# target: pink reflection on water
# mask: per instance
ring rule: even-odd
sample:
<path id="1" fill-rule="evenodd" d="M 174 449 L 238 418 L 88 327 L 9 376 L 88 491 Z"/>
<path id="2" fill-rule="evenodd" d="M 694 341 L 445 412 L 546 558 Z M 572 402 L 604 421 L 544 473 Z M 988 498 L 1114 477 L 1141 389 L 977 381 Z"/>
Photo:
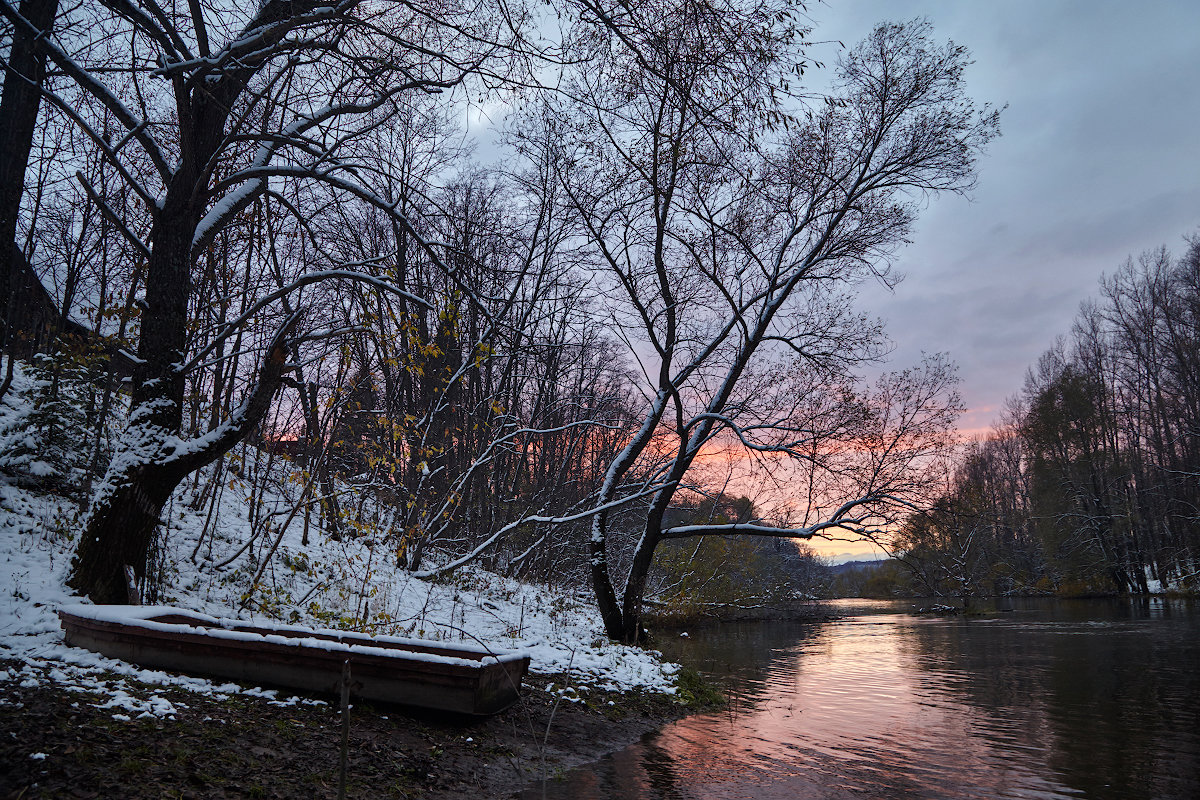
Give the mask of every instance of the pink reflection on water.
<path id="1" fill-rule="evenodd" d="M 1033 702 L 1020 732 L 995 731 L 977 708 L 959 700 L 958 676 L 941 672 L 920 649 L 920 637 L 900 629 L 926 623 L 907 617 L 870 617 L 833 624 L 773 663 L 764 681 L 770 693 L 739 712 L 690 718 L 669 727 L 652 743 L 682 768 L 681 783 L 688 787 L 680 796 L 689 798 L 895 796 L 944 797 L 1064 797 L 1072 792 L 1038 776 L 1012 756 L 1012 748 L 1040 749 L 1038 731 L 1046 728 Z M 756 787 L 747 794 L 746 776 L 753 775 Z"/>
<path id="2" fill-rule="evenodd" d="M 773 637 L 754 630 L 726 632 L 704 653 L 714 674 L 732 674 L 738 688 L 726 712 L 690 717 L 560 783 L 523 795 L 590 800 L 773 800 L 777 798 L 1019 798 L 1188 799 L 1200 796 L 1200 721 L 1194 698 L 1200 683 L 1193 670 L 1200 661 L 1200 617 L 1181 606 L 1173 612 L 1112 614 L 1099 619 L 1058 608 L 1058 616 L 1012 614 L 985 619 L 938 619 L 899 614 L 855 616 L 832 624 L 794 628 Z"/>
<path id="3" fill-rule="evenodd" d="M 734 697 L 727 712 L 690 717 L 673 724 L 648 741 L 615 754 L 605 772 L 610 780 L 601 788 L 594 775 L 564 795 L 575 798 L 685 799 L 692 800 L 876 797 L 1009 797 L 1048 798 L 1071 796 L 1069 790 L 1042 779 L 1014 761 L 1001 736 L 981 735 L 979 712 L 956 699 L 952 677 L 918 664 L 917 639 L 897 627 L 922 623 L 907 617 L 854 619 L 825 626 L 799 646 L 778 655 L 756 687 L 758 696 Z M 947 764 L 955 774 L 948 781 Z"/>

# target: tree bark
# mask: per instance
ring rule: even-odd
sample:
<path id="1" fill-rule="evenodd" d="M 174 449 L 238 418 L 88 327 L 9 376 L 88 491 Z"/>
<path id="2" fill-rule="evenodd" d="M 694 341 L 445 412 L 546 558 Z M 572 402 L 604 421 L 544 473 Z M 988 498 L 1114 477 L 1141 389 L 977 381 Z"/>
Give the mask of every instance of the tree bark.
<path id="1" fill-rule="evenodd" d="M 593 520 L 592 533 L 589 543 L 590 568 L 594 593 L 607 636 L 616 641 L 622 640 L 624 628 L 622 613 L 611 580 L 606 551 L 607 512 L 601 512 Z"/>
<path id="2" fill-rule="evenodd" d="M 190 473 L 216 460 L 244 438 L 264 417 L 288 367 L 286 340 L 300 315 L 293 315 L 282 327 L 271 344 L 256 387 L 228 421 L 199 441 L 184 442 L 150 421 L 152 414 L 131 421 L 122 450 L 115 456 L 92 507 L 85 532 L 77 549 L 68 584 L 98 603 L 123 603 L 126 596 L 124 566 L 131 565 L 139 576 L 145 576 L 147 558 L 162 509 L 179 483 Z"/>
<path id="3" fill-rule="evenodd" d="M 621 641 L 628 644 L 642 644 L 647 634 L 641 624 L 641 617 L 648 574 L 659 542 L 659 529 L 661 525 L 661 515 L 652 514 L 646 525 L 643 536 L 634 555 L 623 597 L 621 612 L 622 618 Z"/>
<path id="4" fill-rule="evenodd" d="M 14 26 L 9 55 L 4 71 L 3 95 L 0 99 L 0 342 L 7 351 L 13 352 L 18 332 L 30 334 L 33 338 L 21 352 L 33 352 L 38 330 L 46 325 L 45 292 L 16 247 L 16 232 L 26 172 L 39 110 L 46 57 L 37 44 L 37 39 L 22 27 Z M 52 26 L 58 9 L 58 0 L 23 0 L 18 12 L 39 31 L 48 31 Z"/>
<path id="5" fill-rule="evenodd" d="M 148 554 L 161 510 L 182 477 L 155 464 L 138 464 L 121 477 L 122 482 L 93 507 L 88 527 L 78 546 L 68 584 L 99 604 L 120 604 L 128 601 L 123 567 L 130 564 L 139 577 L 144 576 Z"/>

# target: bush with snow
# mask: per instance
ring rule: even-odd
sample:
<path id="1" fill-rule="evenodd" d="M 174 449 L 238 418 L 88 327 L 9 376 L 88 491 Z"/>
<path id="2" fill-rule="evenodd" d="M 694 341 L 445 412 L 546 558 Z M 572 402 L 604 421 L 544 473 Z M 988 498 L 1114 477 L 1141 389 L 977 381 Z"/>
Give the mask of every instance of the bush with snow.
<path id="1" fill-rule="evenodd" d="M 90 461 L 103 462 L 106 452 L 104 436 L 82 436 L 81 432 L 90 429 L 88 407 L 95 404 L 98 391 L 96 361 L 94 357 L 64 353 L 36 355 L 32 361 L 14 363 L 13 383 L 0 401 L 0 475 L 24 485 L 71 495 L 80 489 L 82 477 Z M 90 452 L 92 443 L 99 441 L 100 453 Z"/>

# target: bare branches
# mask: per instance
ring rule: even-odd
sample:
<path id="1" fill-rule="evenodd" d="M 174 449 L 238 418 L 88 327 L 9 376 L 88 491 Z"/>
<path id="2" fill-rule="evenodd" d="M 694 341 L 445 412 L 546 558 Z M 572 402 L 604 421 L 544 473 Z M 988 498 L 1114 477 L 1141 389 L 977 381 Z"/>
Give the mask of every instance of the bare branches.
<path id="1" fill-rule="evenodd" d="M 455 269 L 444 262 L 446 248 L 429 239 L 402 201 L 375 190 L 379 177 L 392 177 L 385 161 L 357 158 L 354 150 L 374 132 L 392 124 L 405 94 L 441 92 L 482 76 L 487 61 L 504 47 L 500 8 L 483 14 L 473 5 L 426 9 L 414 4 L 265 0 L 243 24 L 232 10 L 206 17 L 199 3 L 188 3 L 186 12 L 151 1 L 109 0 L 94 9 L 98 21 L 133 57 L 129 70 L 114 69 L 107 40 L 90 39 L 75 59 L 48 36 L 39 44 L 85 101 L 78 110 L 64 97 L 55 101 L 89 136 L 130 188 L 151 206 L 150 231 L 145 239 L 85 180 L 85 192 L 146 262 L 145 297 L 138 320 L 140 339 L 132 399 L 131 434 L 113 460 L 103 494 L 95 503 L 88 534 L 92 541 L 125 542 L 138 560 L 153 532 L 156 510 L 148 507 L 132 526 L 119 521 L 126 490 L 160 504 L 182 476 L 217 457 L 260 424 L 285 373 L 300 368 L 288 354 L 340 333 L 345 338 L 367 326 L 350 319 L 307 335 L 293 330 L 304 318 L 290 303 L 303 289 L 337 283 L 369 288 L 412 310 L 432 309 L 436 304 L 384 277 L 306 259 L 271 290 L 260 277 L 264 251 L 274 260 L 276 243 L 239 235 L 253 228 L 260 236 L 267 203 L 288 207 L 308 243 L 317 243 L 312 197 L 327 199 L 323 213 L 349 199 L 385 212 L 404 238 L 421 249 L 424 262 L 455 280 Z M 187 390 L 207 380 L 223 397 L 214 398 L 207 434 L 181 446 Z M 247 379 L 236 374 L 238 361 L 263 339 L 252 327 L 281 305 L 287 317 L 266 347 L 269 356 Z M 82 588 L 109 586 L 104 549 L 87 548 L 72 579 Z M 245 259 L 247 281 L 238 291 L 229 285 L 226 257 L 235 252 Z M 158 185 L 132 165 L 129 142 L 136 142 L 157 172 Z M 194 326 L 190 314 L 212 298 L 216 317 Z M 252 386 L 242 404 L 232 407 L 232 387 L 241 380 Z M 29 26 L 5 0 L 2 11 L 12 24 Z M 142 113 L 133 113 L 120 97 L 132 93 Z M 240 297 L 240 310 L 231 300 L 231 289 Z M 123 129 L 110 135 L 112 121 Z M 211 296 L 223 284 L 224 296 Z"/>
<path id="2" fill-rule="evenodd" d="M 608 582 L 606 517 L 598 514 L 593 527 L 592 572 L 610 636 L 633 641 L 654 545 L 663 538 L 702 535 L 711 528 L 663 525 L 676 492 L 687 486 L 699 458 L 725 435 L 735 444 L 732 459 L 791 459 L 826 474 L 824 491 L 862 498 L 866 517 L 835 509 L 808 525 L 757 526 L 776 535 L 813 535 L 830 527 L 873 534 L 883 523 L 878 508 L 918 486 L 916 463 L 934 453 L 958 406 L 944 364 L 896 378 L 872 399 L 882 405 L 847 417 L 808 418 L 835 426 L 821 431 L 789 418 L 769 375 L 790 374 L 797 388 L 825 381 L 853 386 L 850 367 L 876 357 L 885 349 L 877 327 L 845 312 L 843 288 L 886 271 L 885 259 L 906 236 L 915 213 L 909 195 L 938 191 L 965 192 L 974 182 L 974 157 L 996 132 L 996 112 L 976 112 L 962 87 L 963 48 L 931 45 L 927 24 L 882 25 L 841 63 L 837 96 L 800 118 L 780 114 L 782 71 L 798 60 L 794 46 L 803 32 L 786 16 L 764 14 L 761 5 L 671 6 L 647 3 L 614 9 L 588 8 L 601 23 L 582 43 L 596 65 L 574 79 L 557 105 L 563 129 L 553 153 L 560 183 L 622 304 L 613 314 L 632 350 L 651 350 L 657 363 L 648 365 L 642 426 L 612 463 L 600 500 L 607 501 L 625 473 L 650 451 L 668 455 L 662 489 L 650 503 L 619 610 Z M 717 528 L 711 532 L 752 532 L 749 528 Z"/>
<path id="3" fill-rule="evenodd" d="M 87 69 L 78 63 L 48 38 L 39 38 L 39 46 L 55 64 L 83 90 L 106 108 L 141 145 L 158 171 L 160 178 L 166 182 L 173 173 L 158 142 L 153 139 L 146 127 L 145 122 L 128 109 L 124 103 Z M 8 0 L 0 0 L 0 12 L 14 25 L 35 36 L 41 34 L 14 9 Z"/>
<path id="4" fill-rule="evenodd" d="M 451 123 L 468 93 L 503 85 L 514 94 L 539 82 L 526 9 L 500 4 L 267 0 L 242 13 L 197 3 L 105 0 L 85 12 L 104 33 L 70 48 L 64 35 L 43 38 L 56 73 L 54 125 L 72 125 L 97 166 L 78 178 L 93 214 L 133 268 L 131 328 L 139 338 L 129 437 L 115 456 L 87 535 L 144 548 L 171 477 L 205 464 L 252 431 L 302 445 L 329 535 L 372 529 L 412 571 L 428 576 L 477 560 L 526 571 L 544 554 L 592 573 L 610 635 L 633 640 L 656 543 L 695 534 L 874 535 L 920 493 L 921 474 L 957 404 L 948 365 L 891 377 L 869 390 L 853 374 L 887 350 L 880 325 L 849 310 L 855 283 L 886 272 L 886 258 L 910 230 L 914 194 L 970 189 L 976 153 L 995 132 L 995 116 L 978 115 L 961 88 L 965 51 L 930 44 L 925 25 L 885 26 L 843 62 L 837 97 L 813 110 L 799 108 L 805 28 L 787 6 L 770 1 L 587 3 L 562 44 L 559 91 L 536 98 L 537 120 L 524 120 L 512 138 L 526 160 L 491 174 L 465 167 L 466 148 Z M 678 498 L 711 491 L 703 465 L 716 453 L 780 481 L 787 463 L 807 481 L 805 509 L 773 509 L 770 519 L 691 525 L 671 520 Z M 135 496 L 151 498 L 130 524 L 119 511 Z M 266 431 L 271 406 L 294 415 Z M 624 544 L 609 562 L 609 539 Z M 620 601 L 611 581 L 624 575 Z"/>
<path id="5" fill-rule="evenodd" d="M 266 413 L 285 373 L 290 367 L 288 357 L 291 345 L 288 339 L 303 315 L 296 311 L 285 321 L 268 345 L 256 384 L 241 403 L 221 425 L 199 438 L 164 450 L 165 457 L 160 462 L 162 467 L 177 471 L 181 478 L 198 468 L 208 464 L 229 450 L 246 436 L 250 428 L 258 424 Z"/>

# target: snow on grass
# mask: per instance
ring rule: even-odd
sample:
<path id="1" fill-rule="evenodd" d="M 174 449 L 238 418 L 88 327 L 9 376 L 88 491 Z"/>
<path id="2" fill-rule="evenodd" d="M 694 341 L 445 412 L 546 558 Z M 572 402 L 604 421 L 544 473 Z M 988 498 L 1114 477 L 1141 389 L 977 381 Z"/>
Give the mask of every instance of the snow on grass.
<path id="1" fill-rule="evenodd" d="M 164 511 L 165 531 L 160 542 L 162 591 L 154 601 L 216 616 L 334 628 L 525 651 L 531 655 L 531 672 L 569 683 L 572 694 L 590 687 L 612 691 L 639 689 L 674 694 L 677 665 L 662 662 L 659 654 L 612 643 L 605 637 L 594 606 L 587 596 L 525 583 L 467 566 L 438 581 L 418 580 L 397 566 L 394 552 L 380 540 L 363 536 L 338 542 L 326 539 L 316 526 L 309 527 L 310 545 L 303 545 L 299 518 L 282 533 L 276 527 L 299 488 L 285 460 L 252 504 L 249 483 L 228 472 L 222 479 L 219 501 L 210 516 L 211 495 L 193 496 L 193 482 L 186 482 Z M 67 691 L 105 698 L 98 707 L 114 709 L 114 718 L 172 717 L 178 704 L 129 682 L 172 687 L 211 696 L 256 695 L 280 706 L 313 701 L 277 696 L 277 692 L 145 669 L 64 644 L 56 608 L 81 602 L 64 584 L 84 515 L 71 501 L 18 486 L 0 474 L 0 659 L 21 667 L 0 671 L 0 685 L 11 682 L 31 685 L 52 682 Z M 12 388 L 0 410 L 0 432 L 27 412 L 10 402 L 17 394 Z M 251 583 L 277 536 L 280 542 L 252 594 Z M 248 448 L 241 475 L 259 469 L 256 451 Z M 25 378 L 18 369 L 13 389 Z"/>

